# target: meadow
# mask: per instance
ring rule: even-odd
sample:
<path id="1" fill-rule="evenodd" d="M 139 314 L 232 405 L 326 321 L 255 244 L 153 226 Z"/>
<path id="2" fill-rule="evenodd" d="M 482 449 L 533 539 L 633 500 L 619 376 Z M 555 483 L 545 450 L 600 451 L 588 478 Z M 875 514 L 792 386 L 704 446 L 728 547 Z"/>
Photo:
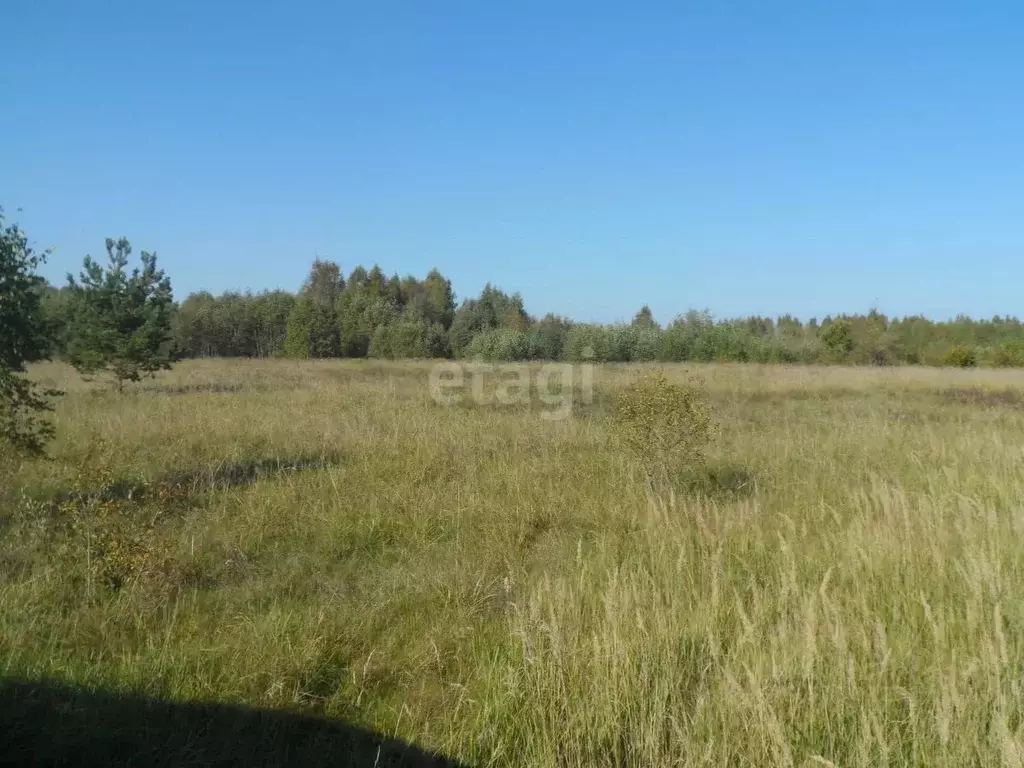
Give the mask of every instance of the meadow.
<path id="1" fill-rule="evenodd" d="M 544 403 L 439 405 L 429 389 L 430 362 L 205 360 L 186 362 L 121 394 L 55 363 L 33 367 L 34 378 L 63 389 L 49 461 L 7 462 L 0 492 L 0 698 L 6 728 L 0 755 L 38 750 L 53 757 L 91 749 L 105 761 L 143 764 L 286 760 L 337 765 L 363 735 L 371 741 L 351 764 L 443 758 L 473 766 L 961 766 L 1024 765 L 1024 373 L 1009 370 L 670 364 L 668 377 L 700 376 L 718 426 L 706 467 L 680 476 L 672 491 L 652 495 L 612 427 L 613 398 L 643 366 L 597 365 L 591 403 L 576 392 L 570 419 L 543 419 Z M 138 713 L 148 711 L 174 727 L 139 726 Z"/>

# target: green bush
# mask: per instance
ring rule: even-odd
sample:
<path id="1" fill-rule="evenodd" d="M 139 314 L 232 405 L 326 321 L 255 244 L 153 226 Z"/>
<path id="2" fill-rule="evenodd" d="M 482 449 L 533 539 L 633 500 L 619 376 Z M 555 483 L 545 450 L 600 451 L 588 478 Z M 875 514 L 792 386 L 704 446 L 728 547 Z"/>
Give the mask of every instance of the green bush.
<path id="1" fill-rule="evenodd" d="M 974 350 L 964 345 L 956 345 L 948 350 L 945 354 L 942 361 L 944 366 L 959 367 L 963 368 L 974 367 L 977 363 L 976 356 Z"/>
<path id="2" fill-rule="evenodd" d="M 656 489 L 666 486 L 680 471 L 697 467 L 703 464 L 712 435 L 711 410 L 705 399 L 702 387 L 694 380 L 679 383 L 668 380 L 662 371 L 653 371 L 638 378 L 618 396 L 616 403 L 615 425 L 623 444 L 638 460 L 646 476 L 648 488 Z"/>

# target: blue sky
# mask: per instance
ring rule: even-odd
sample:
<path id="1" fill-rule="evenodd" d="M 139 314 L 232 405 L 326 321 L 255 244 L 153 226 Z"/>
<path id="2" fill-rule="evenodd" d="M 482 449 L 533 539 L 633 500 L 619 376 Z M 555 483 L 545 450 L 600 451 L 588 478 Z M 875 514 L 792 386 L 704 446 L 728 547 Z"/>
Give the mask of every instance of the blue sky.
<path id="1" fill-rule="evenodd" d="M 646 301 L 662 321 L 693 306 L 721 315 L 792 313 L 805 317 L 877 307 L 891 314 L 1024 314 L 1024 3 L 862 2 L 410 2 L 316 3 L 5 0 L 0 68 L 0 203 L 39 246 L 56 248 L 45 273 L 56 281 L 102 250 L 103 237 L 127 235 L 137 250 L 156 250 L 180 297 L 193 290 L 298 288 L 314 256 L 420 275 L 436 264 L 451 279 L 460 298 L 476 294 L 486 280 L 522 294 L 531 313 L 557 311 L 581 320 L 626 320 Z"/>

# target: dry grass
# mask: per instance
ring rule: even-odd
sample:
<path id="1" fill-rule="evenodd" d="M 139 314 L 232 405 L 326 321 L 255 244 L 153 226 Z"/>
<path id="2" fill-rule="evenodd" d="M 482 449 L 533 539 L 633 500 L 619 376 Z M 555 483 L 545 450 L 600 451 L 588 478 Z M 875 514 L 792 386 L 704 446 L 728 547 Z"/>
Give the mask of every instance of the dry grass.
<path id="1" fill-rule="evenodd" d="M 1001 371 L 698 366 L 721 426 L 706 476 L 682 478 L 676 495 L 652 500 L 634 466 L 615 445 L 606 411 L 612 395 L 631 379 L 630 367 L 599 367 L 595 400 L 566 421 L 544 421 L 532 406 L 439 406 L 430 399 L 427 363 L 189 362 L 123 396 L 80 382 L 61 365 L 41 366 L 34 375 L 64 388 L 52 461 L 21 465 L 9 481 L 0 551 L 0 663 L 7 677 L 48 679 L 175 700 L 208 700 L 315 712 L 357 723 L 479 765 L 937 765 L 1024 765 L 1024 503 L 1024 375 Z M 87 550 L 59 520 L 70 489 L 102 495 L 96 484 L 137 491 L 107 504 L 145 520 L 149 566 L 118 590 L 97 583 Z"/>

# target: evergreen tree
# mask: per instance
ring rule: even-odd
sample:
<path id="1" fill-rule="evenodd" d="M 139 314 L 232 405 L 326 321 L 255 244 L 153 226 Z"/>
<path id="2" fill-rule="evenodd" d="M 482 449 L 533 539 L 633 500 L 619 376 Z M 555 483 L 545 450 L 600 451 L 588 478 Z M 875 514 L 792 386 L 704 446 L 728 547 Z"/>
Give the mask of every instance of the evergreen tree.
<path id="1" fill-rule="evenodd" d="M 444 277 L 438 269 L 434 268 L 428 274 L 422 285 L 423 306 L 422 313 L 428 322 L 441 325 L 446 330 L 451 326 L 455 311 L 455 297 L 450 280 Z"/>
<path id="2" fill-rule="evenodd" d="M 643 305 L 633 318 L 632 325 L 635 327 L 645 329 L 654 329 L 659 327 L 654 319 L 652 311 L 648 305 Z"/>
<path id="3" fill-rule="evenodd" d="M 404 300 L 401 282 L 397 274 L 391 277 L 386 285 L 385 292 L 385 299 L 394 306 L 400 308 L 404 306 Z"/>
<path id="4" fill-rule="evenodd" d="M 125 381 L 139 381 L 143 375 L 154 375 L 157 371 L 169 369 L 176 358 L 171 332 L 173 301 L 170 279 L 157 266 L 156 255 L 143 251 L 141 255 L 142 267 L 128 273 L 126 269 L 131 251 L 130 243 L 124 237 L 116 241 L 107 238 L 108 265 L 105 269 L 86 255 L 78 282 L 69 274 L 72 324 L 67 353 L 69 362 L 84 376 L 107 371 L 114 377 L 120 392 Z"/>
<path id="5" fill-rule="evenodd" d="M 363 281 L 363 287 L 370 296 L 380 299 L 386 299 L 388 295 L 387 279 L 379 266 L 374 265 L 371 270 L 367 273 Z"/>

